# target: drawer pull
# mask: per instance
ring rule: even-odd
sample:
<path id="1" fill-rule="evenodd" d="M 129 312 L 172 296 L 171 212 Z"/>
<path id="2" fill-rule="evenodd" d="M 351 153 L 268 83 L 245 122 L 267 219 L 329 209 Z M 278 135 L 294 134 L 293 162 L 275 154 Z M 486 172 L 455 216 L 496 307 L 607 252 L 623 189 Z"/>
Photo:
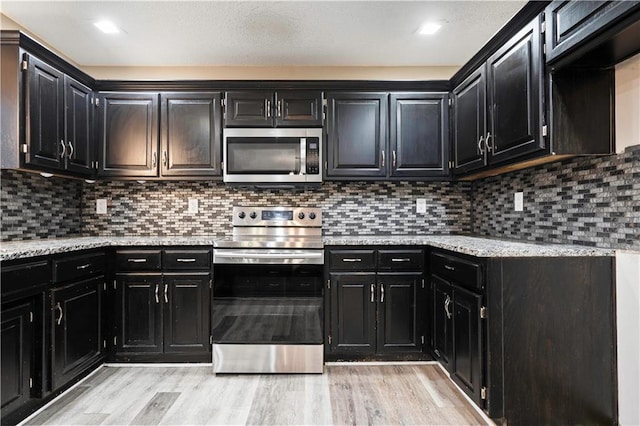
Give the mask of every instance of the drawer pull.
<path id="1" fill-rule="evenodd" d="M 90 264 L 84 264 L 86 265 L 81 265 L 76 268 L 78 270 L 82 270 L 90 267 L 92 265 Z"/>
<path id="2" fill-rule="evenodd" d="M 177 262 L 181 262 L 188 263 L 194 262 L 197 260 L 194 258 L 177 258 L 176 260 Z"/>
<path id="3" fill-rule="evenodd" d="M 345 262 L 360 262 L 363 260 L 360 258 L 343 258 L 342 261 Z"/>
<path id="4" fill-rule="evenodd" d="M 135 263 L 143 263 L 147 262 L 147 259 L 134 258 L 130 258 L 129 257 L 128 262 Z"/>
<path id="5" fill-rule="evenodd" d="M 445 269 L 452 271 L 455 271 L 455 267 L 447 265 L 444 265 Z"/>
<path id="6" fill-rule="evenodd" d="M 168 284 L 165 284 L 164 287 L 164 299 L 165 303 L 168 303 Z"/>
<path id="7" fill-rule="evenodd" d="M 59 302 L 55 305 L 54 309 L 59 310 L 60 315 L 59 317 L 56 321 L 57 325 L 61 325 L 63 318 L 64 315 L 63 310 Z"/>
<path id="8" fill-rule="evenodd" d="M 391 258 L 392 262 L 409 262 L 412 260 L 409 258 Z"/>
<path id="9" fill-rule="evenodd" d="M 370 287 L 370 301 L 371 303 L 375 303 L 375 284 L 371 284 Z"/>
<path id="10" fill-rule="evenodd" d="M 159 290 L 159 286 L 160 285 L 156 284 L 155 289 L 155 301 L 157 305 L 159 302 L 159 295 L 158 297 Z"/>

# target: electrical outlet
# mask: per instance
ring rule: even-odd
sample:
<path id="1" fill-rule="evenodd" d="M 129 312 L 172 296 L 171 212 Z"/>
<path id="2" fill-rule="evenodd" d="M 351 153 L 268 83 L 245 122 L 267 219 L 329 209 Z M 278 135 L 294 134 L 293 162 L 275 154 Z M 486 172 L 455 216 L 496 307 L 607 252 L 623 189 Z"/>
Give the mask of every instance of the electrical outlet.
<path id="1" fill-rule="evenodd" d="M 514 195 L 514 211 L 523 211 L 523 192 L 515 192 Z"/>
<path id="2" fill-rule="evenodd" d="M 189 200 L 188 198 L 188 213 L 197 214 L 198 212 L 198 199 L 194 199 L 190 198 Z"/>
<path id="3" fill-rule="evenodd" d="M 426 199 L 420 198 L 416 200 L 416 212 L 419 213 L 426 213 Z"/>
<path id="4" fill-rule="evenodd" d="M 107 212 L 107 199 L 96 199 L 96 213 L 99 214 L 106 214 Z"/>

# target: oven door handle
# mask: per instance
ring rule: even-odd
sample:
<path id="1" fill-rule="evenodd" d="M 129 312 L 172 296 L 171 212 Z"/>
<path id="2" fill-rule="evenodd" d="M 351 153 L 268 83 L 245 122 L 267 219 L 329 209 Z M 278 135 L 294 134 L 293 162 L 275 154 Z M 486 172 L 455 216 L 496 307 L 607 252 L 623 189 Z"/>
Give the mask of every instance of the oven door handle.
<path id="1" fill-rule="evenodd" d="M 214 263 L 265 263 L 269 262 L 280 263 L 298 263 L 302 262 L 316 264 L 322 264 L 324 261 L 324 254 L 322 251 L 316 252 L 288 252 L 266 253 L 239 251 L 223 251 L 214 250 Z"/>

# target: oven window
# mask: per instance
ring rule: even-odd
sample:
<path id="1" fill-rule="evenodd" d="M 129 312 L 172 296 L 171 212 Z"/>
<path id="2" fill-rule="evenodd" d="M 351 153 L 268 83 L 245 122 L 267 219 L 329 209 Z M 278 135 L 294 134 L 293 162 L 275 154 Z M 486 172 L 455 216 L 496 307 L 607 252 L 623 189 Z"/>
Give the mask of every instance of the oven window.
<path id="1" fill-rule="evenodd" d="M 299 138 L 263 138 L 229 137 L 227 141 L 227 173 L 232 174 L 299 174 L 301 169 L 301 146 Z"/>

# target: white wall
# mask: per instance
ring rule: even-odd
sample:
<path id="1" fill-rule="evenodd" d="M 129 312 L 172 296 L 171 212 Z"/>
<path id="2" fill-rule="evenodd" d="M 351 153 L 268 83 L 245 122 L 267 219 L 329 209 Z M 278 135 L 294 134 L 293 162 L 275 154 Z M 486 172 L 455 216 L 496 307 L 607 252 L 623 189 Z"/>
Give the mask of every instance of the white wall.
<path id="1" fill-rule="evenodd" d="M 626 147 L 640 144 L 640 54 L 639 54 L 615 66 L 615 78 L 616 82 L 615 99 L 616 121 L 615 125 L 616 135 L 616 152 L 620 153 L 624 151 Z"/>
<path id="2" fill-rule="evenodd" d="M 616 251 L 616 277 L 617 345 L 619 425 L 640 425 L 640 252 L 634 252 Z"/>

